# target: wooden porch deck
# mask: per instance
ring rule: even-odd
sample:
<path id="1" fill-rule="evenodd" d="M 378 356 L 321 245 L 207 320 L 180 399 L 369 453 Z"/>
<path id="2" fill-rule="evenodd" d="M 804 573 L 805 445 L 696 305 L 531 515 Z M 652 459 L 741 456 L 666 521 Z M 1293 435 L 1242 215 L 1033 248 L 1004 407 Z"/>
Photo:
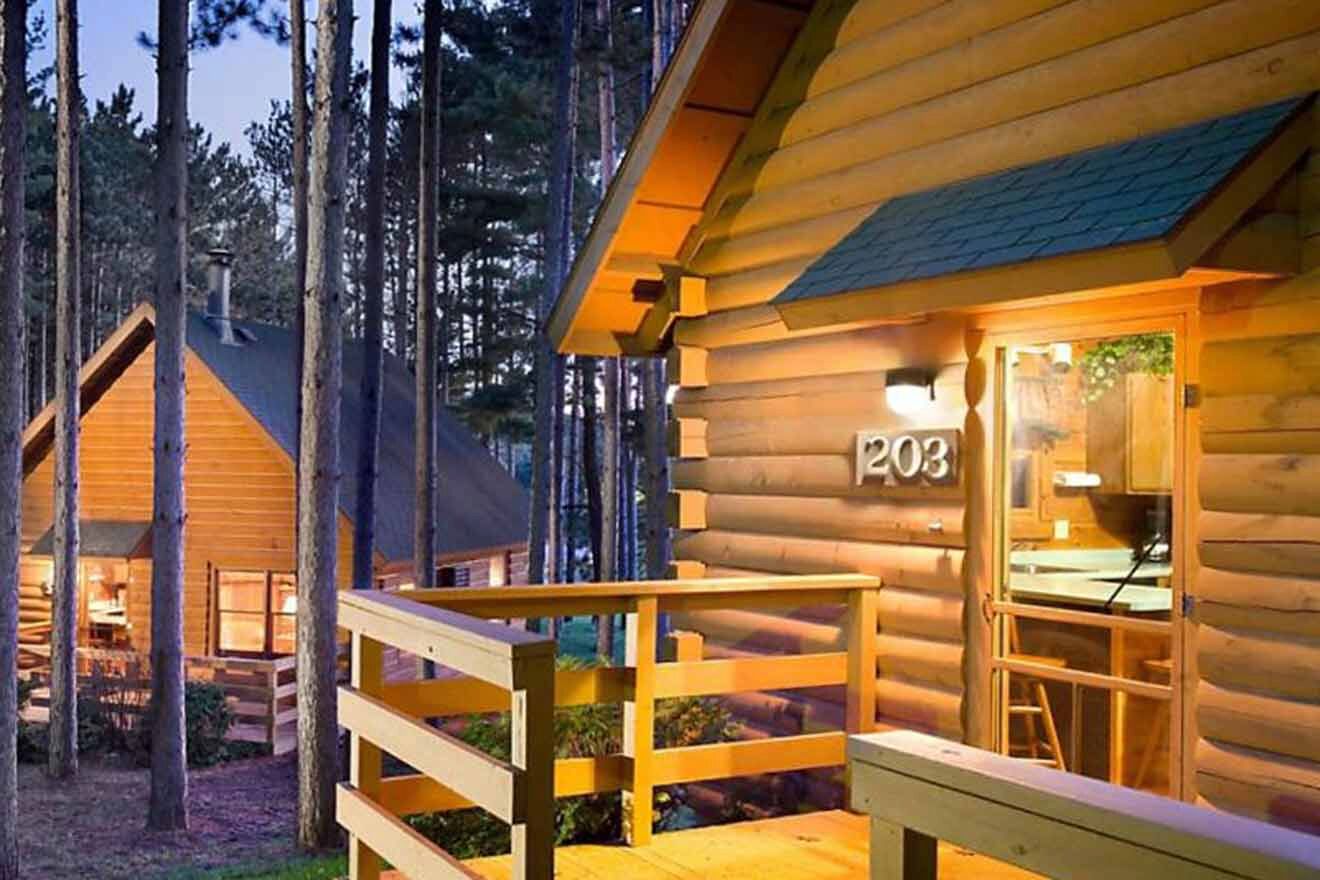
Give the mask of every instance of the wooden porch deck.
<path id="1" fill-rule="evenodd" d="M 745 880 L 841 880 L 868 876 L 869 818 L 843 811 L 824 811 L 805 814 L 657 834 L 649 846 L 579 845 L 557 849 L 555 877 L 561 880 Z M 1038 875 L 941 843 L 939 866 L 940 880 L 1030 880 Z M 489 880 L 513 880 L 510 856 L 472 860 L 466 864 Z M 386 874 L 393 879 L 403 875 Z"/>

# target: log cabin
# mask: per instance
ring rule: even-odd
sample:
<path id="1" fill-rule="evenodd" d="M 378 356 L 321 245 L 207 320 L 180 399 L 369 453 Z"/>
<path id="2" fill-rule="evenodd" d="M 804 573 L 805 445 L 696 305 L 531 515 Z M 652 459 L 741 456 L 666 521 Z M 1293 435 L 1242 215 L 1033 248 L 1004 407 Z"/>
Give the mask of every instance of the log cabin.
<path id="1" fill-rule="evenodd" d="M 186 362 L 186 499 L 184 648 L 191 676 L 216 678 L 227 684 L 255 675 L 266 690 L 250 713 L 268 722 L 288 714 L 293 694 L 287 680 L 265 688 L 275 678 L 291 679 L 296 592 L 294 530 L 295 348 L 289 329 L 230 318 L 227 299 L 228 254 L 212 253 L 212 296 L 207 309 L 188 314 Z M 123 669 L 128 658 L 150 652 L 154 311 L 144 304 L 132 312 L 82 368 L 80 443 L 81 554 L 79 636 L 84 672 L 96 660 Z M 438 583 L 486 586 L 526 582 L 527 497 L 523 488 L 466 427 L 442 408 L 439 414 L 440 526 L 437 537 Z M 375 546 L 376 587 L 405 585 L 413 579 L 414 379 L 402 360 L 385 356 Z M 22 657 L 26 665 L 40 665 L 48 654 L 53 514 L 53 404 L 32 420 L 23 437 Z M 363 360 L 361 343 L 349 341 L 344 351 L 338 580 L 341 589 L 350 586 L 361 406 L 359 384 Z M 258 724 L 252 735 L 284 748 L 292 740 Z M 280 687 L 280 706 L 267 705 Z"/>
<path id="2" fill-rule="evenodd" d="M 671 398 L 673 573 L 684 580 L 858 572 L 881 581 L 869 627 L 876 640 L 865 728 L 910 728 L 1116 784 L 1320 834 L 1320 358 L 1320 4 L 1296 0 L 702 0 L 604 199 L 547 328 L 561 353 L 667 359 Z M 845 636 L 836 611 L 811 605 L 785 611 L 707 610 L 694 603 L 675 622 L 703 636 L 708 657 L 839 650 Z M 782 714 L 798 697 L 776 692 L 759 704 Z"/>

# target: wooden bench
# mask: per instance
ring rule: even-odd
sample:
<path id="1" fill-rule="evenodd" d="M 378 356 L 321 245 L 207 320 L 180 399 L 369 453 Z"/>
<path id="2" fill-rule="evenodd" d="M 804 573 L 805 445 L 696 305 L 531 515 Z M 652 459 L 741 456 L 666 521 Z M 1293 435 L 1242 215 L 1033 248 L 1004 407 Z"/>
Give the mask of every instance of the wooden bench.
<path id="1" fill-rule="evenodd" d="M 877 880 L 934 880 L 937 875 L 937 841 L 942 840 L 1052 878 L 1111 878 L 1296 880 L 1320 877 L 1320 838 L 1036 765 L 914 732 L 898 731 L 850 737 L 848 745 L 852 809 L 871 815 L 871 877 Z"/>

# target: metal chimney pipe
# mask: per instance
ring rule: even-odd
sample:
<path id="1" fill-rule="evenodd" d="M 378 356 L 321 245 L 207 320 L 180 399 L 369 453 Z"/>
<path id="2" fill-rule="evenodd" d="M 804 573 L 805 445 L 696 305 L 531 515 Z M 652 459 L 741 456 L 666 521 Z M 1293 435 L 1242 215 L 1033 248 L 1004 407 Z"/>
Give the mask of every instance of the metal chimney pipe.
<path id="1" fill-rule="evenodd" d="M 214 248 L 208 252 L 208 291 L 207 316 L 213 324 L 222 343 L 228 345 L 240 345 L 234 333 L 231 320 L 230 297 L 233 253 L 226 248 Z"/>

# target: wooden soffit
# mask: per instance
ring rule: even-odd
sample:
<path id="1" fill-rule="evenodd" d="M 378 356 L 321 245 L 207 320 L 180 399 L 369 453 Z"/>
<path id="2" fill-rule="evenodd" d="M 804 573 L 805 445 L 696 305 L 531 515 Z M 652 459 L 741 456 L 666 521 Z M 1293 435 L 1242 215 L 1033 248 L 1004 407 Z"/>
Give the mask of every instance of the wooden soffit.
<path id="1" fill-rule="evenodd" d="M 545 328 L 559 352 L 604 355 L 653 352 L 656 342 L 648 331 L 667 322 L 649 315 L 656 307 L 655 298 L 636 294 L 639 282 L 661 282 L 676 263 L 683 243 L 699 220 L 711 191 L 747 130 L 772 80 L 813 5 L 813 0 L 700 0 L 681 41 L 626 152 Z"/>

